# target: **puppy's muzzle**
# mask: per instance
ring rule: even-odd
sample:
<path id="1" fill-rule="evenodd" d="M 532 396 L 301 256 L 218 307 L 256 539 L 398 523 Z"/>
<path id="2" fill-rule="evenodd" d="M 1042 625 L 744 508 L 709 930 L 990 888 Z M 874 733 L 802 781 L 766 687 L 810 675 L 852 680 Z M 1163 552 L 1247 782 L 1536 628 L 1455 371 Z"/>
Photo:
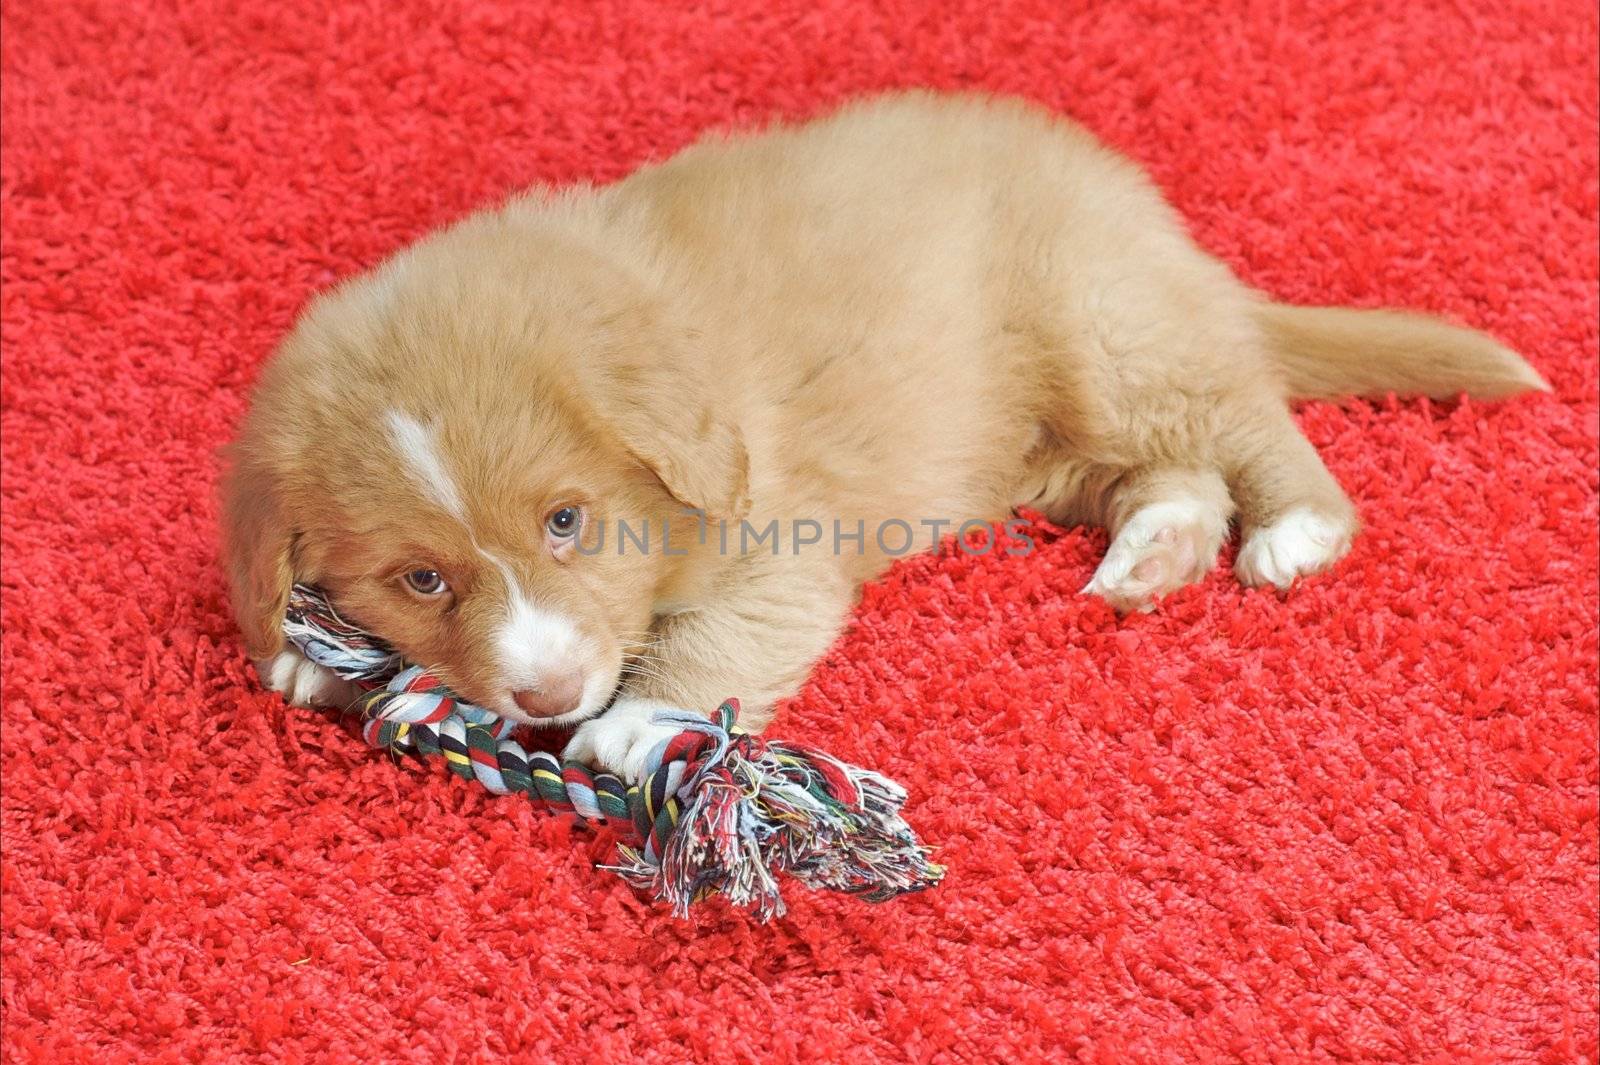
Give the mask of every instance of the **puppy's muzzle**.
<path id="1" fill-rule="evenodd" d="M 579 707 L 584 687 L 583 676 L 576 670 L 547 672 L 543 675 L 537 688 L 514 691 L 511 696 L 516 705 L 525 713 L 533 717 L 554 717 L 571 712 Z"/>

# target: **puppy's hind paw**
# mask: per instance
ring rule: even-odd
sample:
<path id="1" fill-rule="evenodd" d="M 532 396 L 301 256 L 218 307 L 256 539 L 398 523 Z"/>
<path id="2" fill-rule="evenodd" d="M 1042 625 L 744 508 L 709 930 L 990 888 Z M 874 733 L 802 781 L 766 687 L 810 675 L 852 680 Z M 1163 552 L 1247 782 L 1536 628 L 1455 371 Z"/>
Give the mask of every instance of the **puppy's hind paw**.
<path id="1" fill-rule="evenodd" d="M 1082 591 L 1100 597 L 1120 612 L 1153 610 L 1155 600 L 1202 578 L 1214 565 L 1225 527 L 1221 521 L 1208 522 L 1202 506 L 1190 501 L 1172 501 L 1147 506 L 1133 515 L 1115 537 L 1095 574 Z"/>
<path id="2" fill-rule="evenodd" d="M 1353 531 L 1349 524 L 1324 517 L 1306 509 L 1294 509 L 1269 525 L 1254 529 L 1247 533 L 1234 564 L 1234 571 L 1240 581 L 1248 586 L 1272 585 L 1280 589 L 1288 589 L 1298 577 L 1317 573 L 1328 568 L 1349 550 Z"/>

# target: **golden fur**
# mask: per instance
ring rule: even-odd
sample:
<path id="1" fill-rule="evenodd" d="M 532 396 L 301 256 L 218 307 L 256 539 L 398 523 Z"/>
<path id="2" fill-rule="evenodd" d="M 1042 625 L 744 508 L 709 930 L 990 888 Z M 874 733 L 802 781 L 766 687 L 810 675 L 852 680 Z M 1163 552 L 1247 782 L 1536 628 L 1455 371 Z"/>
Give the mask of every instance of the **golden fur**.
<path id="1" fill-rule="evenodd" d="M 277 627 L 291 578 L 322 583 L 342 607 L 480 703 L 505 705 L 500 667 L 487 650 L 516 590 L 572 619 L 586 637 L 583 669 L 626 697 L 704 709 L 737 694 L 758 727 L 837 635 L 860 585 L 889 563 L 869 532 L 863 549 L 722 550 L 698 543 L 686 506 L 754 524 L 812 518 L 828 530 L 903 518 L 929 547 L 932 521 L 1001 520 L 1025 504 L 1059 521 L 1105 523 L 1116 540 L 1091 589 L 1126 610 L 1204 575 L 1235 518 L 1242 531 L 1241 577 L 1284 585 L 1337 559 L 1356 529 L 1354 509 L 1289 416 L 1290 398 L 1390 391 L 1498 396 L 1544 386 L 1523 360 L 1482 335 L 1419 316 L 1273 305 L 1201 250 L 1141 171 L 1071 123 L 1013 101 L 912 93 L 870 100 L 813 123 L 745 136 L 713 136 L 610 187 L 533 191 L 436 234 L 314 303 L 263 374 L 227 480 L 227 535 L 236 602 L 252 655 L 266 660 L 283 649 Z M 582 555 L 552 549 L 543 524 L 555 506 L 584 504 L 586 537 L 608 520 L 674 521 L 673 550 Z M 397 408 L 431 429 L 466 511 L 455 515 L 415 484 L 382 431 L 382 412 Z M 595 725 L 573 751 L 612 764 L 653 734 L 636 722 L 607 746 Z M 427 564 L 450 579 L 449 602 L 419 601 L 397 578 Z"/>

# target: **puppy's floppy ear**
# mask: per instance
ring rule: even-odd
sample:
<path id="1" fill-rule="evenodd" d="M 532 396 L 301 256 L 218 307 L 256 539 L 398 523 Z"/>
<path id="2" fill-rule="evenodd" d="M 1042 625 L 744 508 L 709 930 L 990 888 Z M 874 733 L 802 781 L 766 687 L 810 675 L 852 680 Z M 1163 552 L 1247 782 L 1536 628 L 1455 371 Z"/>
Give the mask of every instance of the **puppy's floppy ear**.
<path id="1" fill-rule="evenodd" d="M 283 647 L 282 623 L 293 579 L 292 560 L 293 532 L 282 512 L 267 476 L 247 461 L 239 461 L 235 450 L 235 460 L 225 479 L 223 498 L 224 547 L 235 613 L 245 638 L 248 655 L 257 660 L 275 655 Z"/>
<path id="2" fill-rule="evenodd" d="M 678 502 L 714 517 L 737 520 L 748 514 L 749 461 L 741 430 L 728 411 L 719 407 L 716 397 L 720 391 L 706 381 L 693 337 L 683 334 L 669 340 L 655 329 L 630 329 L 628 338 L 600 361 L 586 388 L 588 404 L 633 457 L 652 472 Z"/>

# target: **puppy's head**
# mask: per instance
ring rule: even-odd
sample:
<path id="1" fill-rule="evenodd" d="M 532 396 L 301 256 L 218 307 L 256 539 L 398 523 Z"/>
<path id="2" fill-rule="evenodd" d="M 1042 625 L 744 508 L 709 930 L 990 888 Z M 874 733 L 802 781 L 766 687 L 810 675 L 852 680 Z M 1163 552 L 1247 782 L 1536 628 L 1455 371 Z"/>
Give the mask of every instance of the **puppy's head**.
<path id="1" fill-rule="evenodd" d="M 632 656 L 641 655 L 669 559 L 659 549 L 662 523 L 674 521 L 679 544 L 687 508 L 727 517 L 742 513 L 747 461 L 738 432 L 723 416 L 692 340 L 641 278 L 515 209 L 449 230 L 314 303 L 267 367 L 232 455 L 224 490 L 226 547 L 237 612 L 251 653 L 259 660 L 282 649 L 281 620 L 292 581 L 320 584 L 340 610 L 437 674 L 462 697 L 504 715 L 538 724 L 568 725 L 602 710 Z M 623 524 L 649 532 L 649 550 L 618 540 Z"/>

